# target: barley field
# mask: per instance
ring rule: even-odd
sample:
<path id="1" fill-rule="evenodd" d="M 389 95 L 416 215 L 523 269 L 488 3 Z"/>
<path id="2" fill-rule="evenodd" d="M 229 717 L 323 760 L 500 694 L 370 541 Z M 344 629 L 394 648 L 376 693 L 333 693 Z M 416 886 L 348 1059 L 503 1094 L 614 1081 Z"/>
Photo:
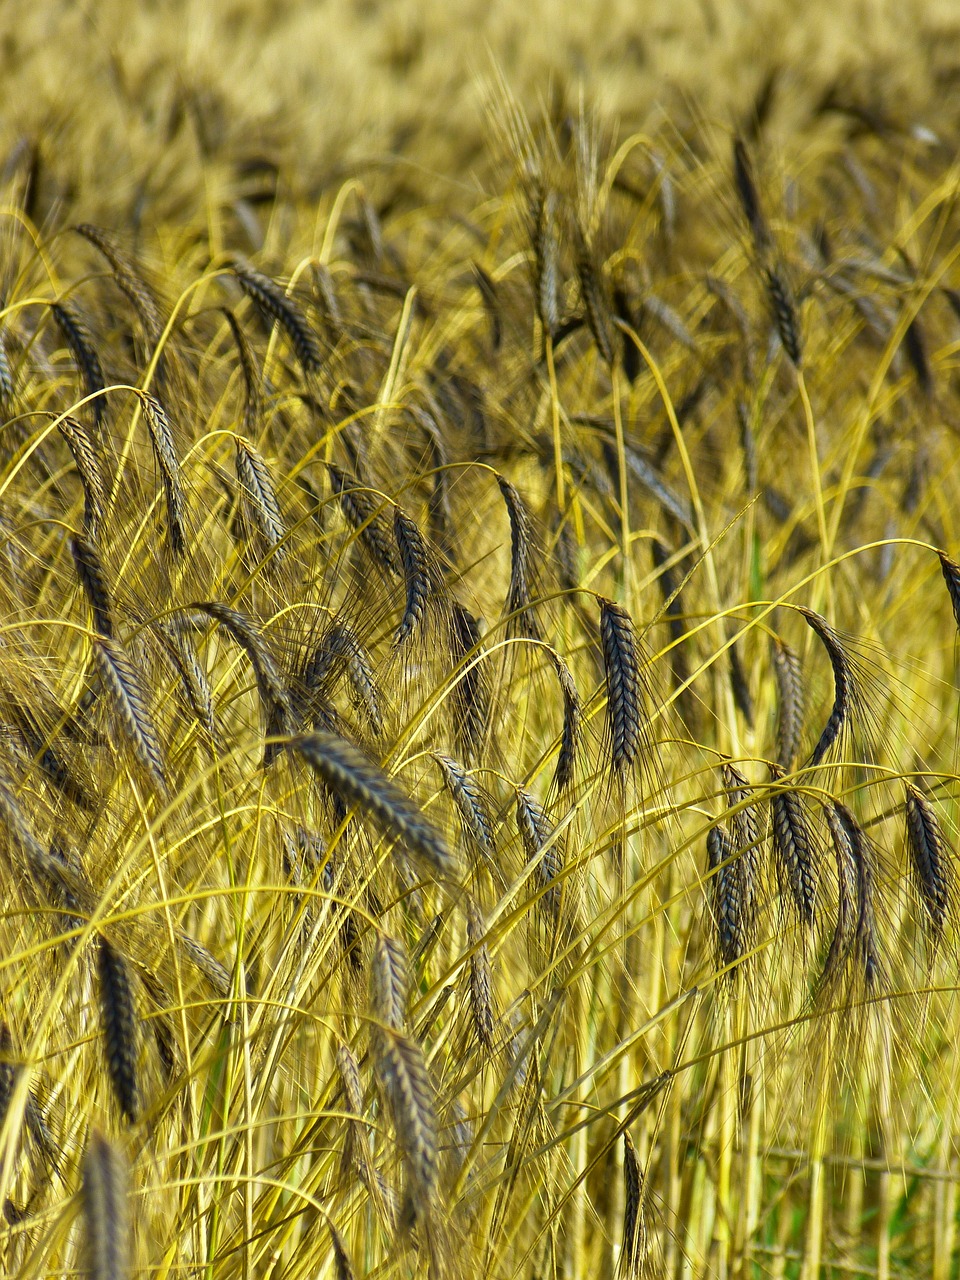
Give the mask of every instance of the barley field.
<path id="1" fill-rule="evenodd" d="M 950 1278 L 960 1274 L 960 879 L 960 460 L 960 14 L 952 2 L 811 4 L 794 16 L 775 0 L 587 4 L 355 0 L 91 5 L 10 2 L 0 35 L 0 1276 L 170 1280 L 465 1280 Z"/>

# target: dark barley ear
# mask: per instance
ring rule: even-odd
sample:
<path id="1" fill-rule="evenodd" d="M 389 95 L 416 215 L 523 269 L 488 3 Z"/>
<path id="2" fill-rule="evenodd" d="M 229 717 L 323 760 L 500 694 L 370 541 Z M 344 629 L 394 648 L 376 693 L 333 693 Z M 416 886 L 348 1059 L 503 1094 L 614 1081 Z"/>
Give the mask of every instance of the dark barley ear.
<path id="1" fill-rule="evenodd" d="M 800 923 L 809 929 L 815 924 L 817 902 L 817 874 L 814 838 L 804 808 L 802 796 L 795 790 L 777 787 L 771 793 L 771 803 L 774 857 L 781 893 L 787 895 Z M 777 784 L 785 775 L 781 767 L 771 765 L 771 780 Z"/>
<path id="2" fill-rule="evenodd" d="M 236 449 L 235 458 L 236 472 L 247 522 L 257 532 L 275 564 L 281 563 L 287 552 L 283 542 L 286 535 L 286 528 L 280 508 L 272 475 L 260 454 L 249 442 L 238 436 L 235 440 Z"/>
<path id="3" fill-rule="evenodd" d="M 821 985 L 833 981 L 844 967 L 851 949 L 856 915 L 856 881 L 857 873 L 848 829 L 841 819 L 839 808 L 834 801 L 823 805 L 835 857 L 838 881 L 838 914 L 833 936 L 821 976 Z"/>
<path id="4" fill-rule="evenodd" d="M 942 549 L 937 552 L 940 561 L 941 569 L 950 599 L 957 627 L 960 629 L 960 566 L 945 553 Z"/>
<path id="5" fill-rule="evenodd" d="M 362 1087 L 357 1059 L 348 1046 L 342 1043 L 337 1047 L 336 1058 L 338 1071 L 345 1096 L 348 1110 L 359 1121 L 364 1112 Z"/>
<path id="6" fill-rule="evenodd" d="M 597 263 L 595 248 L 581 232 L 579 239 L 576 265 L 582 301 L 588 326 L 602 359 L 610 367 L 614 365 L 615 355 L 610 328 L 610 308 L 605 289 L 602 274 Z"/>
<path id="7" fill-rule="evenodd" d="M 422 623 L 427 606 L 435 586 L 431 570 L 429 550 L 417 525 L 397 506 L 394 510 L 394 532 L 402 566 L 406 592 L 404 612 L 394 640 L 394 648 L 399 647 Z"/>
<path id="8" fill-rule="evenodd" d="M 478 660 L 480 656 L 481 636 L 478 622 L 460 602 L 454 600 L 450 614 L 450 643 L 454 674 L 462 667 L 466 668 L 455 680 L 452 699 L 455 731 L 460 750 L 467 760 L 476 760 L 490 727 L 490 696 L 484 669 Z"/>
<path id="9" fill-rule="evenodd" d="M 400 577 L 403 571 L 389 522 L 383 512 L 384 501 L 378 500 L 376 495 L 360 486 L 358 481 L 347 475 L 331 462 L 327 466 L 333 489 L 337 495 L 346 520 L 357 533 L 361 543 L 381 571 L 392 577 Z"/>
<path id="10" fill-rule="evenodd" d="M 404 1156 L 407 1177 L 406 1216 L 411 1223 L 420 1220 L 429 1212 L 436 1194 L 438 1175 L 438 1153 L 435 1096 L 422 1048 L 416 1039 L 389 1028 L 375 1027 L 370 1036 L 376 1072 L 393 1120 L 399 1144 Z"/>
<path id="11" fill-rule="evenodd" d="M 153 971 L 143 966 L 138 966 L 140 980 L 147 994 L 151 1008 L 148 1024 L 153 1040 L 164 1084 L 169 1087 L 172 1083 L 181 1059 L 180 1051 L 171 1013 L 171 999 L 163 984 Z"/>
<path id="12" fill-rule="evenodd" d="M 370 968 L 372 1013 L 375 1019 L 384 1026 L 403 1032 L 405 1027 L 409 988 L 409 969 L 405 947 L 397 940 L 384 933 L 378 933 L 375 940 Z"/>
<path id="13" fill-rule="evenodd" d="M 175 933 L 176 941 L 181 951 L 207 980 L 213 989 L 223 998 L 229 997 L 233 981 L 229 972 L 210 950 L 190 935 L 178 929 Z"/>
<path id="14" fill-rule="evenodd" d="M 766 838 L 767 824 L 765 809 L 759 802 L 746 803 L 736 812 L 728 815 L 728 827 L 732 840 L 734 852 L 740 854 L 736 866 L 739 882 L 740 907 L 745 932 L 750 936 L 756 924 L 763 885 L 763 844 Z M 754 793 L 746 779 L 728 760 L 721 768 L 723 783 L 731 808 L 749 800 Z"/>
<path id="15" fill-rule="evenodd" d="M 582 738 L 582 704 L 570 669 L 557 652 L 551 649 L 550 656 L 556 672 L 563 696 L 564 710 L 560 749 L 553 782 L 561 796 L 574 779 Z"/>
<path id="16" fill-rule="evenodd" d="M 560 842 L 543 808 L 531 793 L 517 786 L 517 823 L 528 862 L 536 862 L 539 884 L 550 889 L 544 896 L 544 904 L 554 915 L 559 911 L 561 900 L 561 889 L 555 883 L 563 869 L 563 853 Z"/>
<path id="17" fill-rule="evenodd" d="M 796 369 L 800 370 L 802 366 L 802 336 L 798 311 L 793 291 L 782 266 L 772 261 L 763 267 L 763 276 L 770 308 L 783 348 Z"/>
<path id="18" fill-rule="evenodd" d="M 739 199 L 756 248 L 760 252 L 765 252 L 772 247 L 772 237 L 765 221 L 748 151 L 742 139 L 738 137 L 734 139 L 733 152 L 734 176 Z"/>
<path id="19" fill-rule="evenodd" d="M 741 660 L 739 647 L 736 642 L 732 642 L 728 650 L 729 658 L 731 688 L 735 702 L 748 726 L 752 729 L 754 721 L 753 704 L 748 679 Z"/>
<path id="20" fill-rule="evenodd" d="M 620 1274 L 625 1277 L 640 1277 L 647 1253 L 646 1226 L 643 1204 L 643 1174 L 636 1149 L 628 1132 L 624 1130 L 624 1160 L 623 1165 L 624 1187 L 624 1208 L 623 1231 L 620 1265 Z"/>
<path id="21" fill-rule="evenodd" d="M 333 1223 L 328 1223 L 334 1254 L 334 1260 L 337 1280 L 355 1280 L 356 1274 L 342 1238 Z"/>
<path id="22" fill-rule="evenodd" d="M 932 397 L 934 388 L 932 374 L 926 352 L 926 346 L 918 315 L 907 325 L 902 344 L 915 374 L 920 391 L 928 400 Z"/>
<path id="23" fill-rule="evenodd" d="M 538 182 L 531 200 L 531 220 L 534 257 L 535 290 L 537 313 L 546 335 L 552 336 L 560 326 L 559 297 L 560 274 L 558 212 L 558 198 L 555 192 L 545 188 L 543 182 Z"/>
<path id="24" fill-rule="evenodd" d="M 856 873 L 857 913 L 854 940 L 857 956 L 862 968 L 863 978 L 868 988 L 872 987 L 879 981 L 881 974 L 876 917 L 876 885 L 875 850 L 869 839 L 849 808 L 834 801 L 839 811 L 841 820 L 847 829 Z"/>
<path id="25" fill-rule="evenodd" d="M 12 413 L 16 397 L 16 384 L 11 366 L 7 349 L 7 340 L 5 334 L 0 329 L 0 404 L 8 413 Z"/>
<path id="26" fill-rule="evenodd" d="M 92 612 L 94 629 L 102 636 L 112 640 L 115 636 L 113 606 L 105 569 L 97 545 L 88 538 L 74 533 L 68 540 L 80 582 Z"/>
<path id="27" fill-rule="evenodd" d="M 423 430 L 430 449 L 430 458 L 424 461 L 424 473 L 432 476 L 432 486 L 428 501 L 428 524 L 431 538 L 451 565 L 457 562 L 458 550 L 450 499 L 450 474 L 448 469 L 450 456 L 446 441 L 433 413 L 425 410 L 411 409 L 410 411 Z"/>
<path id="28" fill-rule="evenodd" d="M 320 697 L 326 703 L 330 703 L 335 686 L 344 673 L 349 683 L 353 705 L 363 716 L 375 737 L 380 737 L 384 729 L 383 697 L 368 653 L 354 630 L 341 621 L 334 621 L 324 634 L 316 648 L 303 665 L 299 678 L 308 694 Z"/>
<path id="29" fill-rule="evenodd" d="M 6 1022 L 0 1022 L 0 1129 L 6 1117 L 16 1081 L 17 1063 L 14 1057 L 12 1036 Z"/>
<path id="30" fill-rule="evenodd" d="M 624 607 L 600 596 L 600 628 L 607 699 L 607 725 L 610 738 L 611 764 L 616 776 L 622 782 L 628 769 L 636 763 L 640 751 L 642 735 L 641 691 L 637 648 L 632 619 Z"/>
<path id="31" fill-rule="evenodd" d="M 232 264 L 232 269 L 242 289 L 266 315 L 280 324 L 289 338 L 301 366 L 307 375 L 319 372 L 323 365 L 323 356 L 318 338 L 298 305 L 276 282 L 244 260 L 237 258 Z"/>
<path id="32" fill-rule="evenodd" d="M 822 616 L 801 606 L 799 610 L 817 636 L 828 655 L 833 675 L 835 692 L 833 705 L 830 715 L 810 758 L 809 765 L 818 766 L 848 723 L 856 689 L 852 667 L 839 637 Z"/>
<path id="33" fill-rule="evenodd" d="M 245 651 L 253 669 L 266 724 L 265 732 L 268 738 L 288 736 L 294 731 L 294 717 L 289 691 L 278 666 L 259 629 L 247 615 L 219 601 L 193 602 L 188 609 L 202 611 L 215 620 Z M 282 748 L 281 743 L 267 742 L 262 766 L 268 768 Z"/>
<path id="34" fill-rule="evenodd" d="M 748 925 L 744 908 L 741 875 L 742 855 L 734 856 L 733 843 L 725 826 L 719 823 L 708 831 L 706 841 L 708 867 L 712 880 L 712 911 L 715 933 L 715 946 L 718 966 L 729 970 L 729 977 L 735 976 L 739 964 L 747 950 Z"/>
<path id="35" fill-rule="evenodd" d="M 496 285 L 492 278 L 477 262 L 472 263 L 477 286 L 483 301 L 489 327 L 491 347 L 494 353 L 499 352 L 502 342 L 502 331 L 501 308 Z"/>
<path id="36" fill-rule="evenodd" d="M 89 330 L 75 306 L 67 302 L 49 304 L 58 326 L 72 353 L 83 382 L 85 394 L 94 397 L 89 403 L 95 429 L 99 430 L 102 424 L 105 408 L 102 394 L 105 384 L 101 362 Z"/>
<path id="37" fill-rule="evenodd" d="M 778 637 L 773 637 L 771 644 L 778 694 L 777 759 L 782 770 L 790 771 L 798 757 L 803 727 L 804 711 L 804 694 L 801 668 L 799 658 L 792 648 Z"/>
<path id="38" fill-rule="evenodd" d="M 101 1021 L 110 1081 L 121 1112 L 129 1123 L 134 1124 L 139 1116 L 141 1102 L 138 1078 L 139 1026 L 132 976 L 125 957 L 102 936 L 97 937 L 97 953 Z"/>
<path id="39" fill-rule="evenodd" d="M 118 1147 L 95 1131 L 90 1134 L 82 1165 L 82 1198 L 87 1267 L 86 1273 L 91 1280 L 125 1280 L 132 1275 L 132 1247 L 129 1218 L 130 1175 L 126 1161 Z"/>
<path id="40" fill-rule="evenodd" d="M 166 796 L 168 792 L 163 754 L 158 735 L 148 711 L 148 701 L 137 673 L 121 645 L 115 641 L 102 636 L 93 638 L 92 645 L 96 668 L 120 728 L 136 759 L 162 796 Z"/>
<path id="41" fill-rule="evenodd" d="M 43 1111 L 35 1096 L 31 1093 L 27 1097 L 24 1109 L 24 1121 L 29 1134 L 46 1166 L 56 1172 L 62 1179 L 62 1161 L 64 1153 L 51 1132 Z"/>
<path id="42" fill-rule="evenodd" d="M 227 321 L 237 350 L 244 386 L 244 404 L 242 420 L 244 433 L 251 436 L 256 435 L 262 411 L 261 380 L 260 371 L 252 348 L 239 322 L 231 309 L 224 307 L 220 309 Z"/>
<path id="43" fill-rule="evenodd" d="M 532 574 L 531 555 L 531 526 L 528 511 L 517 489 L 502 476 L 496 478 L 508 512 L 511 534 L 510 582 L 506 606 L 508 615 L 507 636 L 523 635 L 536 640 L 540 638 L 542 633 L 531 605 L 530 584 Z"/>
<path id="44" fill-rule="evenodd" d="M 42 882 L 56 905 L 70 905 L 88 913 L 96 909 L 97 897 L 82 871 L 68 864 L 53 851 L 48 851 L 36 837 L 15 793 L 12 780 L 0 773 L 0 827 L 21 865 L 29 874 Z"/>
<path id="45" fill-rule="evenodd" d="M 172 428 L 165 409 L 153 395 L 140 391 L 139 394 L 164 492 L 166 505 L 168 526 L 167 531 L 171 548 L 177 557 L 183 557 L 186 549 L 186 500 L 181 480 L 179 459 L 177 455 Z"/>
<path id="46" fill-rule="evenodd" d="M 923 910 L 921 919 L 925 931 L 934 949 L 940 944 L 950 912 L 952 899 L 953 871 L 947 845 L 932 803 L 920 790 L 906 783 L 905 818 L 907 846 L 912 877 Z"/>
<path id="47" fill-rule="evenodd" d="M 81 224 L 73 228 L 98 249 L 110 264 L 116 284 L 132 303 L 149 344 L 155 346 L 163 333 L 163 323 L 155 297 L 131 259 L 108 232 L 88 224 Z"/>
<path id="48" fill-rule="evenodd" d="M 156 628 L 164 641 L 164 649 L 179 676 L 182 693 L 186 704 L 197 720 L 206 730 L 215 746 L 220 744 L 220 736 L 216 718 L 213 696 L 205 671 L 189 639 L 182 629 L 167 620 L 156 623 Z"/>
<path id="49" fill-rule="evenodd" d="M 469 962 L 469 988 L 471 1016 L 475 1033 L 479 1043 L 488 1053 L 492 1052 L 494 1024 L 491 994 L 491 970 L 489 952 L 485 940 L 486 928 L 481 911 L 474 897 L 470 895 L 467 899 L 467 942 L 472 951 Z"/>
<path id="50" fill-rule="evenodd" d="M 66 757 L 61 755 L 58 747 L 50 737 L 40 729 L 36 721 L 25 708 L 13 704 L 11 708 L 11 716 L 19 731 L 28 750 L 38 764 L 47 782 L 56 788 L 65 797 L 86 811 L 93 812 L 97 806 L 97 796 L 90 782 Z"/>
<path id="51" fill-rule="evenodd" d="M 823 980 L 831 980 L 841 972 L 850 958 L 857 958 L 866 987 L 871 988 L 879 981 L 881 974 L 875 911 L 875 886 L 874 853 L 869 841 L 850 809 L 836 799 L 824 806 L 837 860 L 839 895 L 838 922 L 824 968 Z"/>
<path id="52" fill-rule="evenodd" d="M 445 878 L 456 877 L 457 863 L 442 833 L 429 821 L 411 798 L 354 744 L 334 733 L 319 731 L 294 739 L 290 744 L 330 788 L 348 804 L 356 804 L 364 815 L 368 815 L 383 829 L 400 840 L 405 848 L 419 855 L 435 874 Z"/>
<path id="53" fill-rule="evenodd" d="M 96 539 L 103 519 L 106 506 L 106 494 L 98 451 L 83 426 L 76 419 L 68 417 L 62 420 L 59 427 L 74 459 L 84 492 L 84 513 L 83 520 L 85 532 L 90 539 Z"/>
<path id="54" fill-rule="evenodd" d="M 675 685 L 679 688 L 688 682 L 689 672 L 686 650 L 683 644 L 687 633 L 682 616 L 684 612 L 679 581 L 675 567 L 668 565 L 672 549 L 659 538 L 654 537 L 650 542 L 654 567 L 658 570 L 658 582 L 664 603 L 664 619 L 667 623 L 673 644 L 670 651 L 670 661 Z M 684 697 L 689 705 L 689 693 Z"/>
<path id="55" fill-rule="evenodd" d="M 494 838 L 483 792 L 473 777 L 454 758 L 435 752 L 433 757 L 439 768 L 445 784 L 457 807 L 463 832 L 471 846 L 484 858 L 492 858 L 494 851 Z"/>

